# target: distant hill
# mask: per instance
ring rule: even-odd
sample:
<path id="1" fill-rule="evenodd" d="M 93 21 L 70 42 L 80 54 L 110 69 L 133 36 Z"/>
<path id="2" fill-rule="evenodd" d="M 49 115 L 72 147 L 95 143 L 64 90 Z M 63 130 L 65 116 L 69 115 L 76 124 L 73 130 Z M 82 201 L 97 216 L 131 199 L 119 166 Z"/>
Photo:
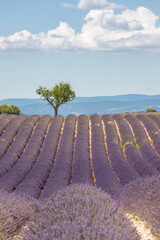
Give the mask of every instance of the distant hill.
<path id="1" fill-rule="evenodd" d="M 158 111 L 160 111 L 160 95 L 155 95 L 149 96 L 151 95 L 131 94 L 126 95 L 111 96 L 89 97 L 77 97 L 74 101 L 60 107 L 58 113 L 65 116 L 71 114 L 71 113 L 77 115 L 84 114 L 88 115 L 97 113 L 98 114 L 110 114 L 114 113 L 137 112 L 145 112 L 146 108 L 154 108 Z M 5 99 L 0 101 L 0 105 L 5 103 L 9 105 L 16 105 L 21 109 L 21 113 L 29 115 L 36 114 L 43 115 L 48 114 L 53 115 L 54 111 L 51 106 L 48 105 L 47 102 L 42 99 Z"/>

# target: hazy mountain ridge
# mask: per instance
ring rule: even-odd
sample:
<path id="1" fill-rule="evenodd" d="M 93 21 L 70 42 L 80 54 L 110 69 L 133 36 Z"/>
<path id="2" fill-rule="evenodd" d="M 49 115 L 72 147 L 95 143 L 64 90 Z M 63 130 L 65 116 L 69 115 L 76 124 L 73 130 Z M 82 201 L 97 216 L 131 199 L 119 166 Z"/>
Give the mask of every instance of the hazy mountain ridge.
<path id="1" fill-rule="evenodd" d="M 58 113 L 65 116 L 72 113 L 77 115 L 82 114 L 86 114 L 86 115 L 98 113 L 96 114 L 104 114 L 132 112 L 141 112 L 146 110 L 146 108 L 154 108 L 158 111 L 160 111 L 160 95 L 156 95 L 150 96 L 151 95 L 131 94 L 126 95 L 111 96 L 89 97 L 77 97 L 74 101 L 60 107 Z M 5 103 L 9 105 L 17 105 L 21 109 L 21 113 L 29 115 L 36 114 L 42 115 L 47 114 L 54 115 L 54 109 L 48 105 L 46 101 L 42 99 L 5 99 L 0 101 L 0 105 Z"/>

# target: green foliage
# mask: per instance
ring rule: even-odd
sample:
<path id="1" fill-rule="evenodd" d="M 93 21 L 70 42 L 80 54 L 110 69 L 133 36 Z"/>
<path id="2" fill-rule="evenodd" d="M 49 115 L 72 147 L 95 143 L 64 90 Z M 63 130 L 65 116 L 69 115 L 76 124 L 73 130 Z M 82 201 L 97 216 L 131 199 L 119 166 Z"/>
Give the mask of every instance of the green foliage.
<path id="1" fill-rule="evenodd" d="M 126 146 L 121 143 L 120 144 L 120 145 L 120 146 L 123 151 L 125 147 Z"/>
<path id="2" fill-rule="evenodd" d="M 49 104 L 53 107 L 55 111 L 55 115 L 57 115 L 58 109 L 60 105 L 65 104 L 71 101 L 76 97 L 75 92 L 71 89 L 71 85 L 68 83 L 59 82 L 61 83 L 57 84 L 51 89 L 50 90 L 45 87 L 39 86 L 39 87 L 36 91 L 36 93 L 46 100 L 47 100 Z"/>
<path id="3" fill-rule="evenodd" d="M 6 104 L 4 104 L 0 106 L 0 114 L 7 114 L 5 115 L 10 114 L 14 114 L 19 115 L 20 114 L 20 110 L 17 106 L 13 105 L 9 106 Z"/>
<path id="4" fill-rule="evenodd" d="M 145 112 L 156 112 L 156 109 L 151 108 L 149 108 L 145 110 L 147 111 Z"/>
<path id="5" fill-rule="evenodd" d="M 120 143 L 120 146 L 122 150 L 124 150 L 126 146 L 126 145 L 131 144 L 133 144 L 133 142 L 128 140 L 129 141 L 125 141 L 124 144 Z"/>
<path id="6" fill-rule="evenodd" d="M 139 151 L 140 149 L 140 145 L 138 144 L 137 143 L 136 147 Z"/>

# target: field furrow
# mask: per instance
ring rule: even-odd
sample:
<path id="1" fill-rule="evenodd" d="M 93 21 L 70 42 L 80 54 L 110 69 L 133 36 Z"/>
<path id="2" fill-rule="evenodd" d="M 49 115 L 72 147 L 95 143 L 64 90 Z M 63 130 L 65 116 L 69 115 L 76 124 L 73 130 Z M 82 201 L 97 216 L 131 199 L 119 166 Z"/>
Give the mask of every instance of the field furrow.
<path id="1" fill-rule="evenodd" d="M 121 185 L 116 176 L 114 173 L 113 169 L 109 162 L 109 160 L 107 157 L 107 155 L 105 147 L 103 129 L 102 123 L 100 117 L 96 115 L 92 115 L 90 119 L 91 121 L 91 125 L 92 137 L 91 141 L 92 151 L 92 160 L 93 168 L 96 180 L 96 185 L 103 190 L 114 196 L 121 187 Z"/>
<path id="2" fill-rule="evenodd" d="M 125 154 L 127 160 L 136 171 L 138 173 L 143 177 L 148 175 L 149 176 L 156 175 L 154 174 L 159 174 L 158 170 L 150 166 L 148 162 L 144 160 L 138 149 L 137 149 L 132 136 L 132 133 L 125 119 L 122 115 L 118 114 L 113 116 L 117 124 L 117 126 L 119 130 L 120 138 L 122 139 L 122 143 L 121 147 L 123 150 Z"/>
<path id="3" fill-rule="evenodd" d="M 27 118 L 27 116 L 25 115 L 22 116 L 18 116 L 11 121 L 11 122 L 8 126 L 3 134 L 0 138 L 0 160 L 9 149 L 12 143 L 15 139 L 16 136 L 21 128 L 21 127 L 23 123 Z"/>
<path id="4" fill-rule="evenodd" d="M 64 187 L 69 185 L 71 173 L 73 156 L 73 148 L 75 139 L 75 132 L 76 116 L 72 115 L 70 115 L 66 117 L 64 128 L 59 146 L 59 147 L 55 163 L 52 171 L 46 185 L 45 186 L 40 196 L 40 199 L 45 198 L 50 196 L 54 191 L 62 189 Z"/>
<path id="5" fill-rule="evenodd" d="M 16 191 L 19 191 L 24 192 L 36 198 L 38 198 L 42 190 L 43 189 L 48 178 L 52 167 L 54 163 L 54 161 L 56 154 L 57 149 L 61 131 L 62 125 L 64 119 L 61 115 L 54 117 L 51 123 L 41 151 L 39 157 L 37 161 L 31 170 L 17 188 Z"/>
<path id="6" fill-rule="evenodd" d="M 39 157 L 40 151 L 44 141 L 44 137 L 48 126 L 51 121 L 51 117 L 52 116 L 46 115 L 42 117 L 41 117 L 39 121 L 28 145 L 23 155 L 10 171 L 5 174 L 0 180 L 0 189 L 3 189 L 8 191 L 11 192 L 16 189 L 19 184 L 20 184 L 31 169 L 35 163 L 38 157 Z"/>
<path id="7" fill-rule="evenodd" d="M 72 182 L 73 173 L 73 169 L 75 154 L 76 142 L 77 138 L 78 124 L 78 118 L 77 116 L 75 124 L 74 139 L 73 147 L 72 158 L 71 170 L 70 175 L 69 186 Z"/>
<path id="8" fill-rule="evenodd" d="M 132 167 L 127 161 L 127 160 L 124 155 L 122 149 L 120 145 L 120 140 L 117 133 L 116 126 L 114 122 L 114 119 L 109 115 L 103 115 L 102 118 L 105 128 L 106 140 L 108 148 L 108 152 L 110 160 L 114 170 L 119 178 L 122 185 L 124 185 L 137 178 L 141 176 L 132 168 Z"/>
<path id="9" fill-rule="evenodd" d="M 146 116 L 142 115 L 137 115 L 137 118 L 141 121 L 141 125 L 142 124 L 144 128 L 147 133 L 149 139 L 151 143 L 159 155 L 160 155 L 160 131 L 158 127 L 151 119 Z"/>
<path id="10" fill-rule="evenodd" d="M 16 118 L 16 115 L 3 115 L 1 119 L 0 120 L 0 137 L 4 134 L 5 130 L 8 126 L 11 121 L 15 118 Z"/>
<path id="11" fill-rule="evenodd" d="M 89 150 L 90 162 L 92 175 L 94 184 L 94 186 L 97 186 L 95 174 L 93 168 L 93 164 L 92 149 L 92 135 L 91 122 L 90 117 L 88 117 L 89 123 Z"/>
<path id="12" fill-rule="evenodd" d="M 49 197 L 52 193 L 69 185 L 80 184 L 89 184 L 99 188 L 106 192 L 115 198 L 123 186 L 136 179 L 147 176 L 158 175 L 160 170 L 160 117 L 149 114 L 146 116 L 142 114 L 135 115 L 129 114 L 102 115 L 102 117 L 96 114 L 91 116 L 81 115 L 77 117 L 72 114 L 66 117 L 60 115 L 53 117 L 46 115 L 41 117 L 38 115 L 29 116 L 23 115 L 19 116 L 13 115 L 4 115 L 0 117 L 0 188 L 10 192 L 24 192 L 37 199 L 44 199 Z"/>
<path id="13" fill-rule="evenodd" d="M 0 177 L 1 177 L 13 167 L 20 158 L 22 155 L 33 133 L 35 128 L 34 127 L 37 123 L 40 117 L 38 115 L 34 115 L 30 117 L 23 123 L 23 124 L 14 141 L 9 149 L 3 157 L 1 158 L 0 163 Z"/>
<path id="14" fill-rule="evenodd" d="M 64 117 L 63 120 L 59 135 L 59 137 L 56 149 L 55 154 L 53 161 L 53 163 L 51 167 L 50 171 L 44 184 L 42 189 L 41 190 L 40 194 L 39 195 L 38 197 L 39 199 L 45 187 L 48 183 L 48 181 L 50 178 L 54 165 L 56 161 L 57 156 L 60 144 L 63 132 L 66 119 Z M 46 189 L 45 190 L 46 192 Z"/>
<path id="15" fill-rule="evenodd" d="M 74 158 L 73 165 L 72 184 L 77 183 L 88 183 L 93 185 L 93 180 L 91 166 L 90 162 L 89 145 L 89 122 L 88 117 L 84 115 L 80 115 L 78 118 L 77 133 L 75 147 Z"/>
<path id="16" fill-rule="evenodd" d="M 147 116 L 153 121 L 155 122 L 159 129 L 160 129 L 160 116 L 148 114 Z"/>
<path id="17" fill-rule="evenodd" d="M 132 115 L 126 115 L 125 117 L 128 123 L 132 129 L 133 132 L 135 136 L 137 146 L 139 149 L 144 159 L 152 166 L 159 170 L 160 170 L 160 159 L 159 155 L 155 150 L 151 141 L 150 139 L 149 141 L 148 135 L 145 130 L 139 119 Z"/>

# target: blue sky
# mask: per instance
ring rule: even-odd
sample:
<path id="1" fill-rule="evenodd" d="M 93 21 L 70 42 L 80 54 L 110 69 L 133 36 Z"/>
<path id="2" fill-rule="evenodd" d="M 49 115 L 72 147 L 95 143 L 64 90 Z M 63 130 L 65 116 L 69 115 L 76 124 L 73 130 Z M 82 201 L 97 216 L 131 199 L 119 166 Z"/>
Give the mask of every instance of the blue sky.
<path id="1" fill-rule="evenodd" d="M 160 94 L 160 69 L 159 65 L 160 61 L 160 5 L 158 0 L 133 0 L 135 1 L 121 0 L 110 1 L 102 0 L 14 0 L 0 0 L 0 81 L 1 85 L 0 92 L 0 99 L 11 98 L 35 98 L 40 97 L 35 94 L 36 89 L 40 85 L 50 88 L 56 83 L 61 81 L 70 83 L 75 91 L 77 96 L 93 96 L 116 95 L 133 93 L 146 94 Z"/>

